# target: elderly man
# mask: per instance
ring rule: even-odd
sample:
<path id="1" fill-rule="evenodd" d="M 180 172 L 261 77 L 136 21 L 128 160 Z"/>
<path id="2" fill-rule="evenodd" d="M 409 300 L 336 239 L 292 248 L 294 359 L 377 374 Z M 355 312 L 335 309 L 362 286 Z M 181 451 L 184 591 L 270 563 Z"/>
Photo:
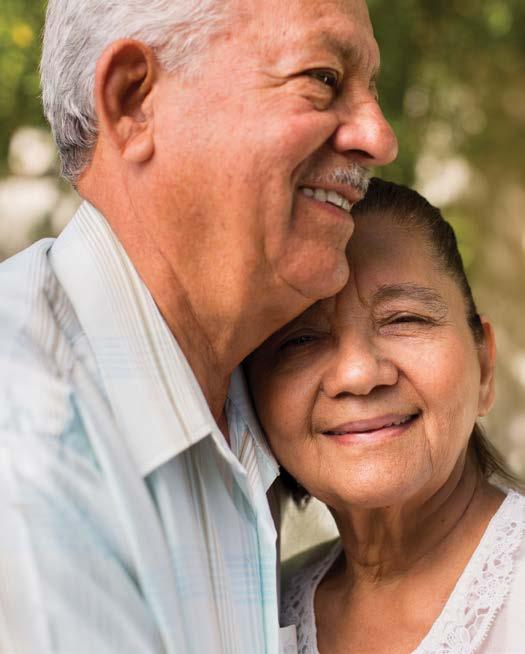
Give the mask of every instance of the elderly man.
<path id="1" fill-rule="evenodd" d="M 348 278 L 345 248 L 353 228 L 350 210 L 366 189 L 367 167 L 389 163 L 396 155 L 396 142 L 378 107 L 375 83 L 379 58 L 364 0 L 119 0 L 49 0 L 41 71 L 44 103 L 58 146 L 65 176 L 86 200 L 58 240 L 41 241 L 0 267 L 0 651 L 19 654 L 95 654 L 140 653 L 252 654 L 279 652 L 275 530 L 266 495 L 278 472 L 254 418 L 237 364 L 269 335 L 319 298 L 336 293 Z"/>

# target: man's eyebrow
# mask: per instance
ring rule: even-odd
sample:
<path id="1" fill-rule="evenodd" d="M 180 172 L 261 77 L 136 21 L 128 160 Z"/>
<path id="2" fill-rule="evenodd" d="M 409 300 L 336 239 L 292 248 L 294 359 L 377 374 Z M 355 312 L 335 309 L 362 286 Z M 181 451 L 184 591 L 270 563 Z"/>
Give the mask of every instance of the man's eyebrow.
<path id="1" fill-rule="evenodd" d="M 358 48 L 348 39 L 344 39 L 330 32 L 322 31 L 320 36 L 325 46 L 345 61 L 349 61 L 356 65 L 362 63 L 370 70 L 370 76 L 372 81 L 376 82 L 380 74 L 380 63 L 370 61 L 370 57 L 364 53 L 362 49 Z"/>
<path id="2" fill-rule="evenodd" d="M 434 311 L 446 314 L 448 311 L 448 306 L 444 299 L 435 289 L 411 283 L 401 283 L 403 284 L 386 285 L 379 288 L 375 293 L 373 297 L 373 304 L 377 304 L 402 298 L 407 298 L 412 299 L 424 304 Z"/>

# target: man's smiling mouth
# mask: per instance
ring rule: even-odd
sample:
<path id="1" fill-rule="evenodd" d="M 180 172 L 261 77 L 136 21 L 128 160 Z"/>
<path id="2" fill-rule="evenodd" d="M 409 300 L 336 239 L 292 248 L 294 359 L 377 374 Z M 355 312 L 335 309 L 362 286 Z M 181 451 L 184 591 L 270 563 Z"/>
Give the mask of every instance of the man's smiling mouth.
<path id="1" fill-rule="evenodd" d="M 313 188 L 304 186 L 299 189 L 306 197 L 315 199 L 320 202 L 331 204 L 350 214 L 353 205 L 343 196 L 339 193 L 333 190 L 326 190 L 322 188 Z"/>

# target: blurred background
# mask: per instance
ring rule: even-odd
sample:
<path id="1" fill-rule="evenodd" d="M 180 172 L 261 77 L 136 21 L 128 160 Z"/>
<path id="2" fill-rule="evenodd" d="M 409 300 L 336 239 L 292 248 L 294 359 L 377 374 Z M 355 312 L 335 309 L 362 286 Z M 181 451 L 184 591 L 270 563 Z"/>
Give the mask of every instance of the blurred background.
<path id="1" fill-rule="evenodd" d="M 383 177 L 414 186 L 439 207 L 454 226 L 479 308 L 494 320 L 498 342 L 497 403 L 485 426 L 515 472 L 525 475 L 525 208 L 525 2 L 518 0 L 369 0 L 369 6 L 382 54 L 381 103 L 401 142 L 398 161 L 380 173 Z M 39 50 L 45 3 L 41 0 L 0 0 L 0 259 L 7 257 L 39 238 L 58 234 L 74 211 L 79 199 L 67 184 L 60 181 L 54 147 L 41 112 L 38 73 Z M 328 534 L 332 528 L 329 520 L 314 503 L 301 518 L 290 511 L 283 537 L 288 555 L 303 546 L 309 527 Z M 296 536 L 300 524 L 305 538 Z"/>

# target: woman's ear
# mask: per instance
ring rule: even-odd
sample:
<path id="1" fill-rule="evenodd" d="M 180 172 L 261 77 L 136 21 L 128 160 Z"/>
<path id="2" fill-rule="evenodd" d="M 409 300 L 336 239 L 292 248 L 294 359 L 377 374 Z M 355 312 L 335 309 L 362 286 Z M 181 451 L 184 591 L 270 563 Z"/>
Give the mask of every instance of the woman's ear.
<path id="1" fill-rule="evenodd" d="M 158 63 L 153 52 L 145 43 L 129 39 L 122 39 L 112 43 L 101 56 L 97 64 L 95 80 L 95 93 L 97 117 L 99 125 L 99 133 L 119 151 L 123 159 L 131 163 L 143 163 L 149 160 L 154 153 L 153 110 L 152 95 L 154 88 Z"/>
<path id="2" fill-rule="evenodd" d="M 483 341 L 478 348 L 478 352 L 480 367 L 480 385 L 478 411 L 478 416 L 484 416 L 489 412 L 494 402 L 495 390 L 495 374 L 496 346 L 494 330 L 492 324 L 485 316 L 481 316 L 481 321 L 483 328 L 484 336 Z"/>

